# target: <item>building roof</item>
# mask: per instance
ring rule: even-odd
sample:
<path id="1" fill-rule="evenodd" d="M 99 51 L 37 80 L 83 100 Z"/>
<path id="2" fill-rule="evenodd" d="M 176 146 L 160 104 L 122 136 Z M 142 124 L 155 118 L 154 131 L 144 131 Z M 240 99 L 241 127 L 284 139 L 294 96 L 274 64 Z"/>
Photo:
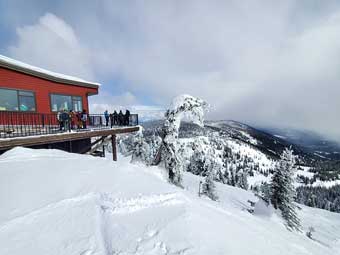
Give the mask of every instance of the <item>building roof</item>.
<path id="1" fill-rule="evenodd" d="M 91 82 L 75 77 L 54 72 L 50 71 L 21 62 L 7 57 L 0 54 L 0 67 L 2 67 L 13 70 L 19 72 L 27 74 L 44 79 L 60 83 L 78 86 L 94 88 L 98 88 L 100 85 L 99 83 Z"/>

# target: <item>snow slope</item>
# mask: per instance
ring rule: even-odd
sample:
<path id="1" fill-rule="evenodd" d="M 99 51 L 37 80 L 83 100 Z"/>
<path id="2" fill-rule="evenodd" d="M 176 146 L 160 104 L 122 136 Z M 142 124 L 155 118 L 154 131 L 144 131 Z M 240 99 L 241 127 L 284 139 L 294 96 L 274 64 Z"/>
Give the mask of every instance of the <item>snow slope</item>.
<path id="1" fill-rule="evenodd" d="M 299 212 L 304 229 L 313 226 L 316 230 L 313 240 L 309 239 L 302 233 L 293 233 L 286 230 L 279 216 L 273 214 L 266 208 L 257 211 L 255 215 L 248 212 L 248 199 L 257 200 L 251 193 L 240 189 L 217 183 L 217 192 L 220 198 L 220 202 L 213 202 L 204 197 L 197 197 L 199 177 L 188 173 L 184 175 L 184 190 L 169 184 L 166 180 L 164 171 L 156 167 L 149 168 L 130 164 L 128 158 L 119 158 L 120 162 L 113 162 L 109 159 L 97 158 L 91 156 L 72 154 L 56 150 L 36 150 L 16 148 L 0 156 L 0 254 L 80 254 L 84 255 L 95 254 L 257 254 L 340 254 L 340 215 L 322 210 L 303 207 Z"/>

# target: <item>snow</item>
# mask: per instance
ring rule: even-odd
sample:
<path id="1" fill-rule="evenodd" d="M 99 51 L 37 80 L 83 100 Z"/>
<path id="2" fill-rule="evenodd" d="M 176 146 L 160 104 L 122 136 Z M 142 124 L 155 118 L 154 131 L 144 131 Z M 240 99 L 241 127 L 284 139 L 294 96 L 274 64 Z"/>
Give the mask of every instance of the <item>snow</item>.
<path id="1" fill-rule="evenodd" d="M 109 154 L 107 159 L 68 153 L 56 150 L 37 150 L 16 148 L 0 156 L 0 254 L 81 254 L 85 255 L 94 254 L 221 254 L 339 254 L 340 244 L 340 215 L 322 210 L 301 206 L 302 210 L 298 211 L 305 232 L 312 225 L 316 230 L 311 241 L 304 233 L 289 232 L 276 212 L 269 213 L 259 204 L 255 214 L 248 213 L 249 206 L 248 200 L 257 201 L 256 197 L 250 192 L 216 182 L 219 203 L 197 195 L 200 177 L 185 173 L 183 177 L 184 190 L 169 184 L 165 178 L 166 174 L 161 168 L 129 164 L 130 159 L 120 156 L 118 162 L 112 162 Z"/>
<path id="2" fill-rule="evenodd" d="M 241 135 L 245 137 L 248 142 L 254 145 L 257 145 L 258 143 L 258 141 L 249 134 L 246 132 L 241 130 L 239 131 Z"/>
<path id="3" fill-rule="evenodd" d="M 276 137 L 284 140 L 288 138 L 287 137 L 280 135 L 272 135 Z"/>
<path id="4" fill-rule="evenodd" d="M 266 204 L 266 202 L 261 199 L 255 204 L 254 211 L 254 215 L 264 217 L 271 218 L 273 214 L 275 209 L 270 205 Z"/>
<path id="5" fill-rule="evenodd" d="M 299 176 L 303 176 L 308 178 L 311 179 L 314 177 L 314 173 L 310 172 L 307 170 L 297 170 L 296 175 Z"/>
<path id="6" fill-rule="evenodd" d="M 327 159 L 327 157 L 326 157 L 314 152 L 313 154 L 316 156 L 321 157 L 319 158 Z"/>
<path id="7" fill-rule="evenodd" d="M 242 156 L 246 156 L 250 157 L 255 161 L 253 162 L 258 163 L 262 170 L 268 170 L 273 168 L 276 162 L 272 160 L 267 156 L 263 153 L 249 145 L 245 143 L 243 143 L 233 139 L 228 139 L 227 141 L 227 145 L 231 148 L 233 152 L 238 152 Z"/>
<path id="8" fill-rule="evenodd" d="M 26 69 L 39 73 L 51 76 L 57 78 L 73 81 L 78 82 L 91 84 L 93 85 L 100 86 L 100 84 L 98 83 L 88 81 L 75 77 L 50 71 L 37 67 L 18 61 L 2 55 L 0 55 L 0 62 L 16 66 L 22 68 Z"/>
<path id="9" fill-rule="evenodd" d="M 311 186 L 316 187 L 324 187 L 328 188 L 338 185 L 340 185 L 340 180 L 326 181 L 317 180 L 312 184 L 311 185 Z"/>

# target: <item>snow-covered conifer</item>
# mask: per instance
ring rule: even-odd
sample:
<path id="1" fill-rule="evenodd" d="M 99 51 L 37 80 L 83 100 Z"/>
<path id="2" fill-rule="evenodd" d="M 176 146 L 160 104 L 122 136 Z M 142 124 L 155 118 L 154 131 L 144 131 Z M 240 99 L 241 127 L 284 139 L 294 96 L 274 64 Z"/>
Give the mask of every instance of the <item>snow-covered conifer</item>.
<path id="1" fill-rule="evenodd" d="M 149 154 L 150 164 L 152 164 L 158 152 L 162 142 L 162 139 L 158 136 L 154 134 L 153 134 L 151 138 L 148 142 L 149 146 Z"/>
<path id="2" fill-rule="evenodd" d="M 215 184 L 213 180 L 214 173 L 212 172 L 210 172 L 206 177 L 203 183 L 202 184 L 202 189 L 201 193 L 205 195 L 211 199 L 215 201 L 219 200 L 216 192 L 216 188 Z"/>
<path id="3" fill-rule="evenodd" d="M 248 190 L 248 176 L 249 170 L 246 166 L 245 168 L 241 167 L 237 169 L 236 176 L 235 186 L 243 189 Z"/>
<path id="4" fill-rule="evenodd" d="M 140 131 L 134 136 L 133 143 L 133 150 L 132 155 L 131 162 L 144 162 L 145 164 L 149 164 L 150 160 L 149 154 L 150 156 L 150 151 L 149 144 L 145 142 L 144 137 L 142 132 L 142 128 L 140 128 Z"/>
<path id="5" fill-rule="evenodd" d="M 165 166 L 169 173 L 169 178 L 170 182 L 180 186 L 182 178 L 182 170 L 183 166 L 181 160 L 180 155 L 178 152 L 179 147 L 178 140 L 178 133 L 180 125 L 181 120 L 184 116 L 191 120 L 195 123 L 203 126 L 203 121 L 204 109 L 207 105 L 203 100 L 187 95 L 180 95 L 174 99 L 170 107 L 166 112 L 165 117 L 165 121 L 163 129 L 164 136 L 161 156 L 164 162 Z"/>
<path id="6" fill-rule="evenodd" d="M 295 194 L 294 181 L 294 177 L 295 167 L 294 169 L 295 161 L 295 157 L 292 150 L 286 148 L 283 152 L 280 160 L 276 168 L 272 177 L 271 190 L 271 202 L 275 209 L 280 209 L 282 216 L 286 223 L 287 228 L 290 230 L 300 230 L 300 221 L 295 210 L 296 208 L 294 202 Z"/>
<path id="7" fill-rule="evenodd" d="M 198 143 L 197 145 L 196 140 L 193 144 L 193 149 L 194 151 L 191 157 L 190 158 L 190 162 L 188 166 L 188 171 L 194 174 L 199 175 L 204 172 L 205 157 L 203 148 Z"/>

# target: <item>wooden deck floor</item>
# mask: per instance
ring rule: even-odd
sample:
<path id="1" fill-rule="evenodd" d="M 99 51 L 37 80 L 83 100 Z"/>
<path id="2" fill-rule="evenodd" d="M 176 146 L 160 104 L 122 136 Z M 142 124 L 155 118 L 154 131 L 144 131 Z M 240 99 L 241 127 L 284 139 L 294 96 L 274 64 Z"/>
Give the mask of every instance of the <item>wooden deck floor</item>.
<path id="1" fill-rule="evenodd" d="M 139 130 L 138 125 L 133 127 L 119 127 L 110 129 L 100 130 L 92 130 L 77 132 L 68 132 L 56 134 L 48 135 L 43 135 L 26 137 L 14 138 L 8 138 L 0 139 L 0 150 L 7 150 L 17 146 L 31 146 L 47 144 L 54 143 L 70 141 L 78 140 L 95 137 L 104 137 L 112 135 L 113 137 L 117 134 L 131 133 Z"/>

